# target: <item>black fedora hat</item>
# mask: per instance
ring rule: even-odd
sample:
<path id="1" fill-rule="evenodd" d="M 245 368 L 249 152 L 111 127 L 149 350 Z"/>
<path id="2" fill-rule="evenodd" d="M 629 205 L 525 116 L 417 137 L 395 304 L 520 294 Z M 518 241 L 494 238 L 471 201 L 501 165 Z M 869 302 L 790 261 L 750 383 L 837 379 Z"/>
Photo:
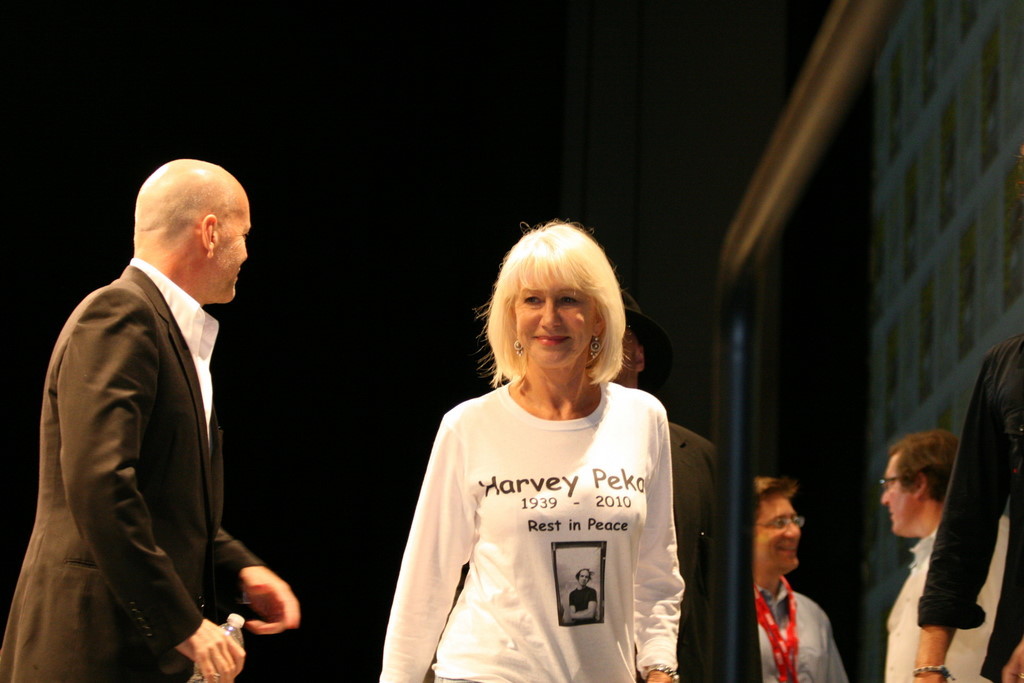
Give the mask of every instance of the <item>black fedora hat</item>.
<path id="1" fill-rule="evenodd" d="M 660 389 L 670 373 L 673 359 L 672 345 L 667 334 L 659 324 L 644 314 L 634 297 L 626 291 L 621 291 L 625 308 L 627 325 L 637 337 L 645 352 L 645 367 L 638 377 L 639 388 L 653 394 Z"/>

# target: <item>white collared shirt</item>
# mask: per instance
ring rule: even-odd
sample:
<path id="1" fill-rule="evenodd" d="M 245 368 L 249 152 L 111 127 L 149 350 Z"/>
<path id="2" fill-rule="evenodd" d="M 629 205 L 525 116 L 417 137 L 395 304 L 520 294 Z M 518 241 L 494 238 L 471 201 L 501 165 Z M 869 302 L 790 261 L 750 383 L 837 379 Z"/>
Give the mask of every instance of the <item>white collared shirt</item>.
<path id="1" fill-rule="evenodd" d="M 160 291 L 185 339 L 196 368 L 200 383 L 208 432 L 212 416 L 213 396 L 212 377 L 210 371 L 210 361 L 219 328 L 219 322 L 204 310 L 198 302 L 154 266 L 137 257 L 131 260 L 130 265 L 142 270 L 153 282 Z"/>
<path id="2" fill-rule="evenodd" d="M 789 623 L 789 599 L 796 599 L 797 634 L 799 641 L 797 660 L 797 680 L 801 683 L 848 683 L 848 678 L 834 639 L 830 622 L 827 616 L 817 603 L 795 590 L 791 595 L 780 582 L 778 595 L 774 596 L 767 590 L 758 586 L 781 631 L 785 631 Z M 762 678 L 764 683 L 778 683 L 778 674 L 770 642 L 764 628 L 759 623 L 759 642 L 762 666 Z"/>

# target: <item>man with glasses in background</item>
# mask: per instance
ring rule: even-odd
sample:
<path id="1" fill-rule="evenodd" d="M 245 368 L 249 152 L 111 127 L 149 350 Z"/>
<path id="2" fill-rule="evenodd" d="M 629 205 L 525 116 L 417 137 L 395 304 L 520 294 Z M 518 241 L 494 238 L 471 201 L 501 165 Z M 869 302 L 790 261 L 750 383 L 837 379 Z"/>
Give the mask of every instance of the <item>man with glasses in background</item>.
<path id="1" fill-rule="evenodd" d="M 910 570 L 888 619 L 888 642 L 885 672 L 885 683 L 907 682 L 912 679 L 920 632 L 918 625 L 918 602 L 923 592 L 938 526 L 942 516 L 946 492 L 958 446 L 958 438 L 947 430 L 937 429 L 906 435 L 889 448 L 889 458 L 884 478 L 880 482 L 882 488 L 881 503 L 889 509 L 893 534 L 900 537 L 921 539 L 911 550 L 914 557 Z M 1007 548 L 1008 519 L 1003 517 L 988 577 L 978 599 L 987 616 L 983 626 L 957 633 L 945 658 L 946 665 L 959 681 L 982 681 L 980 674 L 998 600 Z"/>
<path id="2" fill-rule="evenodd" d="M 797 553 L 805 518 L 796 514 L 791 501 L 798 489 L 798 482 L 789 478 L 756 477 L 754 481 L 756 506 L 752 560 L 763 679 L 765 683 L 780 681 L 807 683 L 847 683 L 848 679 L 832 634 L 831 624 L 826 614 L 813 600 L 792 590 L 785 576 L 799 565 Z"/>

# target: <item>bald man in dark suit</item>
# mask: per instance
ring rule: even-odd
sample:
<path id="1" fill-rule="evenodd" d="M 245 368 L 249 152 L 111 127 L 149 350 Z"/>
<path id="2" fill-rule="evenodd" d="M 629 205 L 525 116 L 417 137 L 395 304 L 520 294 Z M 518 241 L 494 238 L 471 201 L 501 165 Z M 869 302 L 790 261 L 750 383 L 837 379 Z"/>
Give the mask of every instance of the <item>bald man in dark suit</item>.
<path id="1" fill-rule="evenodd" d="M 209 362 L 218 325 L 201 305 L 232 300 L 250 226 L 248 198 L 239 182 L 221 167 L 195 160 L 178 160 L 162 166 L 142 185 L 136 205 L 135 258 L 119 279 L 89 295 L 74 311 L 59 336 L 46 374 L 41 424 L 40 485 L 35 524 L 14 597 L 0 657 L 0 682 L 61 681 L 108 683 L 115 681 L 185 681 L 196 663 L 207 679 L 230 683 L 241 669 L 245 653 L 216 626 L 214 573 L 232 576 L 261 617 L 246 624 L 256 633 L 271 633 L 299 626 L 299 605 L 287 584 L 220 527 L 222 507 L 222 440 L 213 407 Z"/>

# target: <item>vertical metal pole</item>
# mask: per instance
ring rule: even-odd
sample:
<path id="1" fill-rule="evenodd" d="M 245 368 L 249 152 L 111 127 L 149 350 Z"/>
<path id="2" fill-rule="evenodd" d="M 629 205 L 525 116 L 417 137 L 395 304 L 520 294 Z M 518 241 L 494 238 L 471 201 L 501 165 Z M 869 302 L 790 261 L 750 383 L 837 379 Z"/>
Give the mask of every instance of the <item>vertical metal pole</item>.
<path id="1" fill-rule="evenodd" d="M 715 623 L 716 653 L 714 657 L 715 680 L 736 682 L 760 680 L 760 668 L 752 658 L 751 635 L 756 636 L 751 595 L 751 562 L 750 509 L 752 468 L 750 455 L 753 447 L 752 384 L 755 372 L 756 302 L 748 275 L 732 289 L 728 300 L 723 302 L 720 334 L 723 341 L 721 350 L 720 385 L 723 389 L 723 429 L 719 436 L 719 461 L 716 481 L 719 529 L 725 532 L 716 534 L 716 562 L 714 604 L 719 605 Z"/>
<path id="2" fill-rule="evenodd" d="M 761 680 L 756 623 L 752 607 L 751 536 L 752 463 L 760 449 L 754 432 L 760 401 L 774 401 L 774 396 L 758 396 L 757 374 L 760 363 L 771 362 L 758 356 L 760 320 L 756 292 L 768 254 L 777 248 L 789 216 L 867 75 L 875 55 L 903 0 L 833 0 L 785 109 L 726 236 L 719 273 L 718 385 L 716 395 L 718 406 L 716 435 L 719 445 L 713 585 L 715 616 L 713 658 L 717 682 L 738 683 Z"/>

